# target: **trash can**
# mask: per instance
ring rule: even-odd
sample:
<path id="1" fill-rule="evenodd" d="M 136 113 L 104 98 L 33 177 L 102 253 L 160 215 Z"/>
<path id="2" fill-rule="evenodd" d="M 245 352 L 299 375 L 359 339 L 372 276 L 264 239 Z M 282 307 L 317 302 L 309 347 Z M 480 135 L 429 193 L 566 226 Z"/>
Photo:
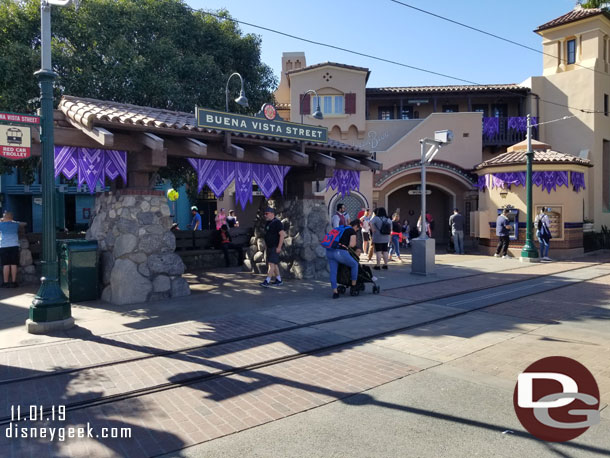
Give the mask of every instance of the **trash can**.
<path id="1" fill-rule="evenodd" d="M 98 266 L 97 241 L 93 240 L 75 239 L 57 240 L 57 247 L 59 262 L 59 285 L 70 302 L 77 302 L 99 299 L 99 289 L 98 285 L 99 281 Z"/>

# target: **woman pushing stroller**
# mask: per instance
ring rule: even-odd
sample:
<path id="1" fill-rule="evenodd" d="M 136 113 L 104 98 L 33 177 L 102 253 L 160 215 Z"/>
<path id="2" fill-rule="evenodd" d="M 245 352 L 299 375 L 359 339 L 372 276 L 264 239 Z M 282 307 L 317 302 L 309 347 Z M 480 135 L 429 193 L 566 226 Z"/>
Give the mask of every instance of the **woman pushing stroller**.
<path id="1" fill-rule="evenodd" d="M 333 300 L 341 296 L 338 291 L 337 278 L 338 266 L 341 264 L 349 266 L 351 274 L 351 279 L 350 296 L 357 296 L 359 292 L 356 287 L 358 275 L 358 269 L 359 265 L 357 260 L 349 253 L 348 248 L 356 249 L 357 245 L 357 237 L 356 233 L 361 227 L 361 220 L 355 219 L 350 222 L 350 226 L 344 230 L 340 237 L 336 248 L 327 248 L 326 253 L 330 269 L 330 281 L 333 292 Z"/>

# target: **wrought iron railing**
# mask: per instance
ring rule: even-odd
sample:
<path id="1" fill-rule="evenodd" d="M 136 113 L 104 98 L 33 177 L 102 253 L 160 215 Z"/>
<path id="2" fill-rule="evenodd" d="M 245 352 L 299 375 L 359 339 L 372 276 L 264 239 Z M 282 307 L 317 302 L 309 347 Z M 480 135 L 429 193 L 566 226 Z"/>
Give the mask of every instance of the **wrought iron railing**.
<path id="1" fill-rule="evenodd" d="M 526 117 L 484 117 L 482 126 L 483 146 L 509 146 L 520 142 L 526 139 Z M 537 129 L 535 126 L 532 131 L 532 138 L 537 139 Z M 532 118 L 532 123 L 536 124 L 536 118 Z"/>

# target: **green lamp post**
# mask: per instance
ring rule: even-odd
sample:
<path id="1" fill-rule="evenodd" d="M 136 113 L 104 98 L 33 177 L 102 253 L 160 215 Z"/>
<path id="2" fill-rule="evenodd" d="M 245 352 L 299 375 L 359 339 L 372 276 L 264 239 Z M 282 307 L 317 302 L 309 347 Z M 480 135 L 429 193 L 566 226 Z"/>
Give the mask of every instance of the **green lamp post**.
<path id="1" fill-rule="evenodd" d="M 55 208 L 54 146 L 53 117 L 53 82 L 56 76 L 52 69 L 51 60 L 51 5 L 64 6 L 70 4 L 73 0 L 41 0 L 41 69 L 34 74 L 38 77 L 41 90 L 41 115 L 42 171 L 41 176 L 43 207 L 42 212 L 43 225 L 42 242 L 42 272 L 41 285 L 29 309 L 29 318 L 26 322 L 27 331 L 36 334 L 57 330 L 71 328 L 74 324 L 70 303 L 60 288 L 58 280 L 58 267 L 56 249 Z"/>
<path id="2" fill-rule="evenodd" d="M 536 262 L 539 260 L 538 256 L 538 252 L 533 241 L 533 223 L 532 218 L 533 214 L 532 189 L 532 166 L 534 153 L 532 149 L 532 128 L 530 115 L 528 113 L 527 118 L 527 132 L 526 173 L 526 204 L 527 208 L 526 213 L 526 240 L 522 250 L 520 259 L 524 262 Z M 515 229 L 518 233 L 518 228 Z"/>

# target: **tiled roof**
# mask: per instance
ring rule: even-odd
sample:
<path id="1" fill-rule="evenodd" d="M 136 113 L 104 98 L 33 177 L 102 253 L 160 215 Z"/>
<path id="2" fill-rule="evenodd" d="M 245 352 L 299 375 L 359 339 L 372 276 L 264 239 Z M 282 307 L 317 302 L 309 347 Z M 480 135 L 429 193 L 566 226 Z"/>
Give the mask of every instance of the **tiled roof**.
<path id="1" fill-rule="evenodd" d="M 326 63 L 321 63 L 308 66 L 298 69 L 291 70 L 286 72 L 287 75 L 291 75 L 297 73 L 311 70 L 319 68 L 326 66 L 330 66 L 347 69 L 359 71 L 367 73 L 366 80 L 368 80 L 371 71 L 367 68 L 338 63 L 332 62 L 324 62 Z"/>
<path id="2" fill-rule="evenodd" d="M 436 86 L 423 86 L 401 87 L 393 87 L 371 88 L 366 89 L 367 95 L 384 94 L 405 94 L 428 93 L 447 93 L 452 92 L 456 93 L 473 92 L 509 91 L 518 92 L 529 92 L 529 88 L 515 84 L 489 84 L 487 85 L 458 85 Z"/>
<path id="3" fill-rule="evenodd" d="M 579 8 L 569 12 L 540 26 L 533 31 L 537 33 L 541 31 L 587 18 L 602 14 L 606 15 L 606 17 L 610 18 L 610 14 L 606 12 L 599 8 Z"/>
<path id="4" fill-rule="evenodd" d="M 536 164 L 559 164 L 566 163 L 592 167 L 591 160 L 580 158 L 576 156 L 547 149 L 543 151 L 534 151 L 534 155 L 533 162 Z M 526 151 L 520 150 L 518 151 L 503 153 L 476 166 L 475 169 L 480 169 L 493 166 L 518 165 L 526 163 Z"/>
<path id="5" fill-rule="evenodd" d="M 153 132 L 155 128 L 167 130 L 172 129 L 197 133 L 219 134 L 220 130 L 197 127 L 195 115 L 191 113 L 187 113 L 101 100 L 64 95 L 60 101 L 58 108 L 69 119 L 89 129 L 96 125 L 129 129 L 135 127 L 149 127 Z M 357 153 L 367 153 L 364 149 L 329 139 L 327 143 L 323 145 L 339 152 L 345 151 Z M 294 140 L 254 134 L 249 134 L 232 132 L 232 135 L 239 137 L 265 139 L 281 142 L 300 144 L 302 142 Z M 305 142 L 306 145 L 321 146 L 322 144 L 314 142 Z"/>

